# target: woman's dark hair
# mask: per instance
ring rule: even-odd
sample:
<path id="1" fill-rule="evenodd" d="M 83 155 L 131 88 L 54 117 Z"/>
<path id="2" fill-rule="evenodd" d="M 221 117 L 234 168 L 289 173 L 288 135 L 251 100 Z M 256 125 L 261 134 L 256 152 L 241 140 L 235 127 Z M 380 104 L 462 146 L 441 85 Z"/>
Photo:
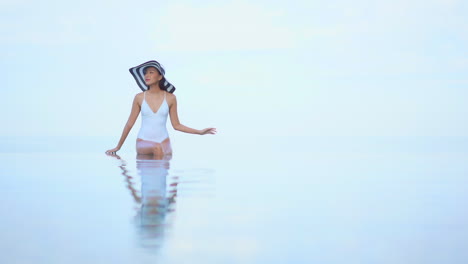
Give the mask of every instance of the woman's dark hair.
<path id="1" fill-rule="evenodd" d="M 161 90 L 165 90 L 164 87 L 164 85 L 163 85 L 166 81 L 165 77 L 163 76 L 161 80 L 159 81 L 158 85 Z"/>

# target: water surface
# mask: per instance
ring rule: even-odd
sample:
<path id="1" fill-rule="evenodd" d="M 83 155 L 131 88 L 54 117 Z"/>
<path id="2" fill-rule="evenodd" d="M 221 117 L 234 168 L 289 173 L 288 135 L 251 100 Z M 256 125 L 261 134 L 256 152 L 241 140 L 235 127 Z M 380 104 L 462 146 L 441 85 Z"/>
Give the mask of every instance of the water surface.
<path id="1" fill-rule="evenodd" d="M 467 218 L 462 206 L 467 202 L 468 153 L 466 141 L 458 138 L 424 140 L 420 138 L 303 138 L 292 143 L 284 138 L 252 139 L 235 142 L 220 137 L 197 156 L 192 148 L 180 149 L 171 160 L 158 161 L 137 159 L 132 152 L 122 152 L 117 158 L 94 150 L 92 145 L 75 152 L 57 148 L 46 151 L 27 151 L 2 142 L 0 182 L 4 196 L 0 203 L 3 212 L 0 228 L 1 263 L 443 263 L 466 263 L 468 255 L 464 249 L 468 241 Z"/>

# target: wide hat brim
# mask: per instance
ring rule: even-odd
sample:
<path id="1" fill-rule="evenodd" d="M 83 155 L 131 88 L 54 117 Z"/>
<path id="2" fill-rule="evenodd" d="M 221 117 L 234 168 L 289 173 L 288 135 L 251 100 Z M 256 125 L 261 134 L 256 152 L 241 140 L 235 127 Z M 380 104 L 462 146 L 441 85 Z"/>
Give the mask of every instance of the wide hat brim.
<path id="1" fill-rule="evenodd" d="M 164 78 L 164 82 L 160 83 L 160 87 L 164 90 L 170 93 L 172 93 L 177 89 L 169 82 L 168 82 L 165 76 L 165 71 L 162 65 L 158 62 L 154 60 L 152 60 L 131 68 L 129 70 L 132 75 L 136 81 L 138 85 L 142 91 L 145 91 L 149 89 L 145 82 L 144 75 L 144 69 L 147 67 L 151 66 L 156 68 Z"/>

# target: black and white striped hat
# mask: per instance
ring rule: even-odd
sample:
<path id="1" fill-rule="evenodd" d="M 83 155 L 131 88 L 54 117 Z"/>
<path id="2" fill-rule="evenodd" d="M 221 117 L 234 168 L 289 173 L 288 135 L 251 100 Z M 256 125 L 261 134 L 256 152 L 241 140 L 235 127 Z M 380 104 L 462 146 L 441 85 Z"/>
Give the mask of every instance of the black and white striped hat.
<path id="1" fill-rule="evenodd" d="M 165 90 L 170 93 L 174 92 L 176 88 L 170 83 L 167 80 L 164 75 L 165 75 L 165 71 L 162 65 L 158 62 L 154 60 L 152 60 L 131 68 L 129 70 L 132 75 L 136 81 L 141 90 L 144 91 L 148 90 L 150 88 L 145 84 L 144 73 L 144 69 L 150 66 L 155 67 L 159 71 L 161 75 L 163 75 L 164 79 L 162 79 L 163 83 L 160 83 L 160 87 L 161 87 Z"/>

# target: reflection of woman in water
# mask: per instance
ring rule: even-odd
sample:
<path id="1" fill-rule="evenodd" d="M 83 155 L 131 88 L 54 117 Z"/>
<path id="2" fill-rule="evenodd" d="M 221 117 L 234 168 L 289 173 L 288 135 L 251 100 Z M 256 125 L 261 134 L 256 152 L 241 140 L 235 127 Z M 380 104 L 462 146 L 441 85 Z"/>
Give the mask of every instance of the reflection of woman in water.
<path id="1" fill-rule="evenodd" d="M 144 63 L 135 67 L 130 68 L 130 72 L 143 92 L 136 94 L 134 98 L 130 115 L 122 133 L 120 140 L 115 148 L 107 150 L 106 153 L 115 153 L 120 149 L 133 126 L 140 112 L 142 113 L 142 120 L 141 127 L 137 136 L 136 145 L 137 154 L 142 155 L 150 155 L 157 159 L 163 159 L 164 157 L 172 154 L 172 150 L 168 133 L 166 127 L 167 116 L 170 116 L 171 123 L 174 129 L 182 132 L 203 135 L 216 133 L 216 128 L 206 128 L 201 130 L 197 130 L 183 125 L 179 122 L 176 97 L 173 93 L 176 88 L 164 78 L 165 70 L 158 62 L 153 60 Z"/>
<path id="2" fill-rule="evenodd" d="M 175 201 L 175 197 L 176 193 L 169 194 L 169 196 L 166 196 L 166 180 L 168 175 L 169 161 L 165 160 L 151 160 L 137 159 L 137 167 L 138 173 L 141 177 L 141 207 L 135 219 L 139 232 L 140 242 L 143 247 L 158 247 L 165 233 L 167 225 L 166 218 L 168 212 L 172 210 L 172 205 Z"/>
<path id="3" fill-rule="evenodd" d="M 159 248 L 164 237 L 167 228 L 170 223 L 167 219 L 169 213 L 174 210 L 177 192 L 177 182 L 172 183 L 169 187 L 173 187 L 168 189 L 167 182 L 169 166 L 169 160 L 157 160 L 151 159 L 147 156 L 142 158 L 138 158 L 136 162 L 138 175 L 141 180 L 141 196 L 133 185 L 132 176 L 128 174 L 127 166 L 125 161 L 115 154 L 108 154 L 120 160 L 122 164 L 120 167 L 128 185 L 127 186 L 137 204 L 141 204 L 135 217 L 135 223 L 137 227 L 139 236 L 139 243 L 142 247 L 149 248 Z"/>

